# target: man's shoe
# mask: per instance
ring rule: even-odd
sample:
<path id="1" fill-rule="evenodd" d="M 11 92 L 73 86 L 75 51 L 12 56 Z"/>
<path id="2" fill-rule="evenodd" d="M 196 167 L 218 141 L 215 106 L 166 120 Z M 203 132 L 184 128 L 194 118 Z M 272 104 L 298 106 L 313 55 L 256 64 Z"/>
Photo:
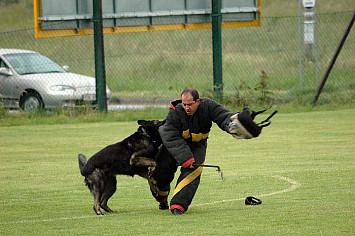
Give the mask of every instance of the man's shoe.
<path id="1" fill-rule="evenodd" d="M 172 214 L 175 215 L 183 215 L 184 214 L 180 209 L 174 208 L 176 209 L 171 210 Z"/>
<path id="2" fill-rule="evenodd" d="M 169 205 L 168 205 L 167 201 L 163 201 L 165 202 L 160 202 L 159 207 L 160 210 L 168 210 L 169 209 Z"/>

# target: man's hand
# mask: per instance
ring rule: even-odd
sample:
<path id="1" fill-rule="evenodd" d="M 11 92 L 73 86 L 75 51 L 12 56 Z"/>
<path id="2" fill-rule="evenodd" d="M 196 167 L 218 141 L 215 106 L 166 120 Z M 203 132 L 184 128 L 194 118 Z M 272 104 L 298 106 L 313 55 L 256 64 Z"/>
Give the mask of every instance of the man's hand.
<path id="1" fill-rule="evenodd" d="M 238 127 L 239 129 L 238 125 L 232 122 L 228 125 L 228 133 L 233 134 L 237 133 Z"/>
<path id="2" fill-rule="evenodd" d="M 195 159 L 193 157 L 189 159 L 182 164 L 180 165 L 184 168 L 194 168 L 193 163 L 195 163 Z"/>
<path id="3" fill-rule="evenodd" d="M 249 139 L 253 137 L 243 126 L 238 119 L 238 113 L 230 117 L 231 122 L 229 123 L 228 128 L 228 133 L 232 135 L 234 138 L 239 139 Z"/>
<path id="4" fill-rule="evenodd" d="M 231 122 L 229 123 L 228 128 L 228 133 L 233 134 L 237 133 L 238 128 L 239 128 L 237 124 L 238 120 L 238 114 L 234 114 L 234 115 L 230 117 Z"/>
<path id="5" fill-rule="evenodd" d="M 194 168 L 193 163 L 192 164 L 186 167 L 187 168 L 193 169 Z"/>

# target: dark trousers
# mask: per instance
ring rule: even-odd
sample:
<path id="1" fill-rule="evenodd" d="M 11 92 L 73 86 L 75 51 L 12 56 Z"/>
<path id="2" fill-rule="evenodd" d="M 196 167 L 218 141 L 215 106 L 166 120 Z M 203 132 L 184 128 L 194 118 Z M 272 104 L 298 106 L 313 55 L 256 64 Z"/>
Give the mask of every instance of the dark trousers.
<path id="1" fill-rule="evenodd" d="M 191 203 L 199 185 L 202 171 L 202 167 L 194 168 L 184 168 L 180 167 L 180 175 L 177 181 L 170 203 L 170 209 L 178 208 L 184 212 L 186 211 Z M 153 194 L 158 202 L 166 201 L 170 192 L 170 185 L 174 178 L 175 172 L 177 171 L 178 165 L 176 161 L 170 153 L 165 146 L 162 146 L 159 151 L 156 158 L 157 163 L 156 172 L 154 176 L 158 183 L 159 192 L 157 196 Z M 190 143 L 189 145 L 194 156 L 196 164 L 200 164 L 204 163 L 206 154 L 207 142 L 203 141 L 198 143 Z"/>

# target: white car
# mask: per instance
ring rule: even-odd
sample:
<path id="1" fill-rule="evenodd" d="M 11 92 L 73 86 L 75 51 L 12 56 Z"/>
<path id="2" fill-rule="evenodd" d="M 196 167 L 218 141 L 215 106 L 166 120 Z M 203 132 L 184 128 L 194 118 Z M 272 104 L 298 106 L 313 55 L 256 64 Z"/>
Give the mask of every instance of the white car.
<path id="1" fill-rule="evenodd" d="M 0 107 L 11 108 L 19 108 L 30 111 L 35 111 L 43 108 L 47 109 L 51 109 L 59 107 L 72 107 L 84 105 L 96 106 L 96 98 L 96 85 L 95 78 L 72 73 L 69 72 L 69 67 L 62 67 L 50 59 L 39 53 L 27 50 L 9 49 L 0 49 Z M 110 90 L 106 87 L 107 100 L 110 101 Z"/>

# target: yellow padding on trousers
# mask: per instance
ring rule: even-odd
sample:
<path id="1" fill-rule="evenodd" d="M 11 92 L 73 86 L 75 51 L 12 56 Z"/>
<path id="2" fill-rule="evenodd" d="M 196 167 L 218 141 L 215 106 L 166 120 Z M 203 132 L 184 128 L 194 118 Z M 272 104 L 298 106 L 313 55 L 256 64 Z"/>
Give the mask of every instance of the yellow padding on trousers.
<path id="1" fill-rule="evenodd" d="M 159 189 L 158 195 L 161 196 L 167 196 L 169 193 L 169 191 L 160 191 Z M 148 181 L 149 185 L 150 185 L 150 189 L 153 191 L 154 191 L 154 187 L 152 183 Z"/>
<path id="2" fill-rule="evenodd" d="M 183 188 L 187 185 L 191 183 L 194 180 L 201 174 L 202 170 L 203 167 L 201 166 L 194 171 L 182 180 L 176 187 L 174 191 L 173 196 L 176 194 Z"/>
<path id="3" fill-rule="evenodd" d="M 159 196 L 167 196 L 169 193 L 169 191 L 159 191 Z"/>

